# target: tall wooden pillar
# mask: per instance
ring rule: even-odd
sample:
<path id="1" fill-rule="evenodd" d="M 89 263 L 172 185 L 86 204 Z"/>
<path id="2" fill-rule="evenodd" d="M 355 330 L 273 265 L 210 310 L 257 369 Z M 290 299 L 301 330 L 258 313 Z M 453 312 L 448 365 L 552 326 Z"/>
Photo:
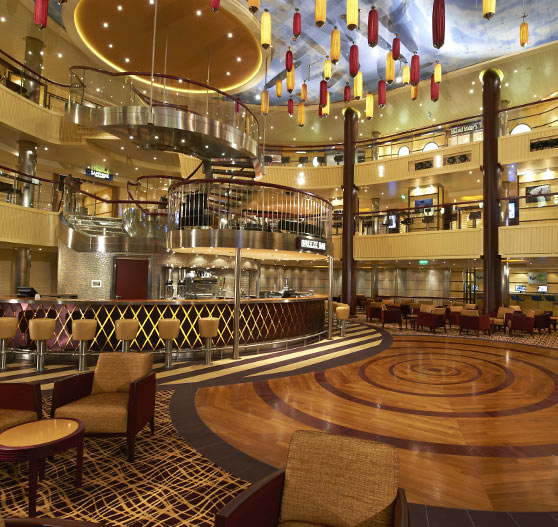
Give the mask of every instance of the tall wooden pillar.
<path id="1" fill-rule="evenodd" d="M 503 75 L 501 71 L 494 69 L 487 69 L 480 75 L 483 83 L 483 169 L 484 173 L 483 182 L 484 206 L 483 235 L 484 269 L 484 308 L 485 312 L 497 311 L 502 304 L 502 271 L 501 258 L 499 254 L 499 204 L 498 199 L 501 194 L 501 176 L 498 158 L 498 140 L 500 129 L 499 113 L 501 102 L 501 82 Z"/>
<path id="2" fill-rule="evenodd" d="M 357 190 L 354 184 L 354 171 L 356 142 L 358 134 L 358 112 L 350 107 L 345 109 L 344 118 L 344 157 L 343 180 L 343 226 L 342 249 L 342 302 L 349 305 L 351 315 L 356 315 L 356 267 L 354 259 L 353 244 L 355 216 L 358 212 Z"/>

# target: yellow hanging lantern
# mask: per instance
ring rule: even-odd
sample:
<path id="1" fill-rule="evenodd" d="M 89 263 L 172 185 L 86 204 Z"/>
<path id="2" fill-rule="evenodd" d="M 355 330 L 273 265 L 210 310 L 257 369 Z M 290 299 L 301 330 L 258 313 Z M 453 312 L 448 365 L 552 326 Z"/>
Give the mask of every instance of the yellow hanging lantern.
<path id="1" fill-rule="evenodd" d="M 303 102 L 305 102 L 307 98 L 308 91 L 306 81 L 302 84 L 301 88 L 300 99 Z"/>
<path id="2" fill-rule="evenodd" d="M 373 118 L 374 112 L 374 96 L 372 93 L 368 93 L 366 99 L 366 105 L 365 109 L 366 119 L 368 119 L 369 120 Z"/>
<path id="3" fill-rule="evenodd" d="M 267 89 L 264 89 L 261 96 L 261 113 L 264 117 L 265 116 L 269 113 L 269 93 Z"/>
<path id="4" fill-rule="evenodd" d="M 488 19 L 492 18 L 495 14 L 496 0 L 483 0 L 483 17 L 487 19 Z"/>
<path id="5" fill-rule="evenodd" d="M 261 46 L 267 50 L 271 45 L 271 16 L 268 10 L 265 9 L 261 17 Z"/>
<path id="6" fill-rule="evenodd" d="M 322 116 L 325 117 L 329 116 L 330 110 L 330 95 L 328 91 L 327 96 L 327 101 L 325 106 L 323 107 L 322 108 Z"/>
<path id="7" fill-rule="evenodd" d="M 360 70 L 354 78 L 354 99 L 356 100 L 360 100 L 362 96 L 363 80 L 362 73 Z"/>
<path id="8" fill-rule="evenodd" d="M 278 79 L 277 78 L 276 85 L 276 94 L 277 98 L 281 98 L 282 96 L 282 80 Z"/>
<path id="9" fill-rule="evenodd" d="M 339 62 L 340 58 L 341 45 L 340 40 L 340 32 L 335 25 L 331 35 L 331 44 L 330 55 L 332 64 L 336 64 Z"/>
<path id="10" fill-rule="evenodd" d="M 393 54 L 391 50 L 387 53 L 386 62 L 386 81 L 388 84 L 392 84 L 395 78 L 395 62 L 393 58 Z"/>
<path id="11" fill-rule="evenodd" d="M 328 55 L 327 55 L 324 63 L 323 76 L 326 81 L 330 80 L 332 73 L 332 69 L 331 62 Z"/>
<path id="12" fill-rule="evenodd" d="M 303 127 L 305 122 L 305 109 L 304 102 L 300 102 L 298 105 L 297 110 L 297 122 L 299 127 Z"/>
<path id="13" fill-rule="evenodd" d="M 440 84 L 442 79 L 442 67 L 440 63 L 436 62 L 434 69 L 434 81 L 436 84 Z"/>
<path id="14" fill-rule="evenodd" d="M 411 98 L 412 100 L 416 100 L 418 96 L 418 85 L 414 85 L 416 86 L 411 86 Z"/>
<path id="15" fill-rule="evenodd" d="M 523 21 L 520 27 L 520 43 L 521 47 L 525 47 L 529 40 L 529 29 L 528 24 L 525 20 L 526 16 L 524 13 L 523 17 Z"/>
<path id="16" fill-rule="evenodd" d="M 291 93 L 294 91 L 295 87 L 295 69 L 294 67 L 290 70 L 292 71 L 287 71 L 286 81 L 287 89 L 288 92 Z"/>
<path id="17" fill-rule="evenodd" d="M 317 27 L 321 27 L 325 24 L 326 18 L 326 6 L 327 0 L 315 0 L 315 24 Z"/>
<path id="18" fill-rule="evenodd" d="M 408 64 L 405 64 L 402 69 L 402 81 L 403 85 L 408 85 L 410 81 L 410 69 Z"/>
<path id="19" fill-rule="evenodd" d="M 358 26 L 359 9 L 358 8 L 358 0 L 347 0 L 347 5 L 346 16 L 347 26 L 350 31 L 355 30 Z"/>
<path id="20" fill-rule="evenodd" d="M 255 13 L 259 10 L 260 4 L 260 0 L 248 0 L 248 8 L 251 13 Z"/>

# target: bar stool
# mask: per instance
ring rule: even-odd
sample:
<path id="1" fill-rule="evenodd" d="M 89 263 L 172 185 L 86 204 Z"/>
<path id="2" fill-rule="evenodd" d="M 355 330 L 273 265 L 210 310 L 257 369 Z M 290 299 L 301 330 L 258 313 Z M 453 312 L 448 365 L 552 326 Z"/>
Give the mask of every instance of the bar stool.
<path id="1" fill-rule="evenodd" d="M 200 337 L 206 339 L 206 347 L 205 364 L 210 366 L 211 362 L 211 357 L 212 353 L 211 344 L 212 339 L 218 335 L 219 319 L 217 318 L 207 317 L 209 318 L 200 318 L 198 322 L 199 328 Z M 221 353 L 221 359 L 222 357 L 222 351 Z"/>
<path id="2" fill-rule="evenodd" d="M 180 320 L 176 319 L 159 319 L 157 326 L 159 336 L 165 343 L 165 369 L 172 369 L 172 345 L 174 340 L 178 337 L 180 329 Z"/>
<path id="3" fill-rule="evenodd" d="M 72 321 L 72 332 L 71 339 L 79 341 L 78 371 L 82 372 L 87 370 L 87 355 L 89 347 L 89 342 L 95 338 L 97 327 L 97 319 L 78 319 Z"/>
<path id="4" fill-rule="evenodd" d="M 7 339 L 14 338 L 16 334 L 18 320 L 14 317 L 0 317 L 0 371 L 3 371 L 7 369 Z"/>
<path id="5" fill-rule="evenodd" d="M 336 315 L 338 320 L 341 321 L 341 337 L 345 337 L 346 325 L 346 321 L 348 320 L 350 312 L 350 307 L 345 304 L 340 304 L 336 310 Z"/>
<path id="6" fill-rule="evenodd" d="M 43 318 L 45 319 L 32 319 L 29 323 L 29 331 L 30 339 L 36 341 L 36 372 L 44 372 L 44 363 L 45 345 L 46 341 L 53 337 L 55 328 L 55 319 Z"/>
<path id="7" fill-rule="evenodd" d="M 333 316 L 337 317 L 336 316 L 336 311 L 338 306 L 341 305 L 339 302 L 333 301 L 332 304 L 332 310 Z M 339 321 L 335 319 L 334 323 L 338 326 L 339 325 Z"/>
<path id="8" fill-rule="evenodd" d="M 130 343 L 136 338 L 139 327 L 139 321 L 136 319 L 120 319 L 115 321 L 115 332 L 117 340 L 122 341 L 122 347 L 121 351 L 125 353 L 130 351 Z"/>

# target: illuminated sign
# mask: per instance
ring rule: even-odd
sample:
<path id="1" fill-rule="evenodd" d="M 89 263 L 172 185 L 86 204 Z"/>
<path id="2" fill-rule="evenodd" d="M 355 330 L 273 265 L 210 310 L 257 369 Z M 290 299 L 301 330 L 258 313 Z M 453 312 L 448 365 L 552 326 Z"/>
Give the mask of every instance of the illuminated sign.
<path id="1" fill-rule="evenodd" d="M 482 124 L 479 120 L 479 122 L 472 123 L 451 128 L 450 131 L 450 135 L 457 135 L 463 133 L 467 133 L 474 132 L 478 131 L 482 129 Z"/>
<path id="2" fill-rule="evenodd" d="M 302 249 L 314 251 L 319 251 L 321 252 L 326 251 L 327 245 L 326 247 L 326 242 L 316 240 L 312 240 L 304 238 L 299 238 L 299 248 Z"/>
<path id="3" fill-rule="evenodd" d="M 428 265 L 429 261 L 427 260 L 419 260 L 419 265 L 426 266 L 424 265 Z"/>
<path id="4" fill-rule="evenodd" d="M 110 173 L 104 171 L 92 169 L 87 168 L 89 169 L 86 169 L 86 174 L 87 176 L 105 180 L 112 181 L 114 176 Z"/>

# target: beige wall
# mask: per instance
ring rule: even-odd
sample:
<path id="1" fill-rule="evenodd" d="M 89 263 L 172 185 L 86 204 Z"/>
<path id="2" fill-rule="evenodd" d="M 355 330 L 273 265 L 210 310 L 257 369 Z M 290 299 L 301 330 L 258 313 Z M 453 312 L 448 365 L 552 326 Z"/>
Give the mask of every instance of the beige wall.
<path id="1" fill-rule="evenodd" d="M 34 250 L 31 253 L 31 285 L 42 295 L 55 294 L 57 290 L 57 256 L 56 252 L 50 252 Z M 14 249 L 8 248 L 0 249 L 0 293 L 4 296 L 12 296 L 15 292 L 15 287 L 12 269 L 12 261 Z"/>

